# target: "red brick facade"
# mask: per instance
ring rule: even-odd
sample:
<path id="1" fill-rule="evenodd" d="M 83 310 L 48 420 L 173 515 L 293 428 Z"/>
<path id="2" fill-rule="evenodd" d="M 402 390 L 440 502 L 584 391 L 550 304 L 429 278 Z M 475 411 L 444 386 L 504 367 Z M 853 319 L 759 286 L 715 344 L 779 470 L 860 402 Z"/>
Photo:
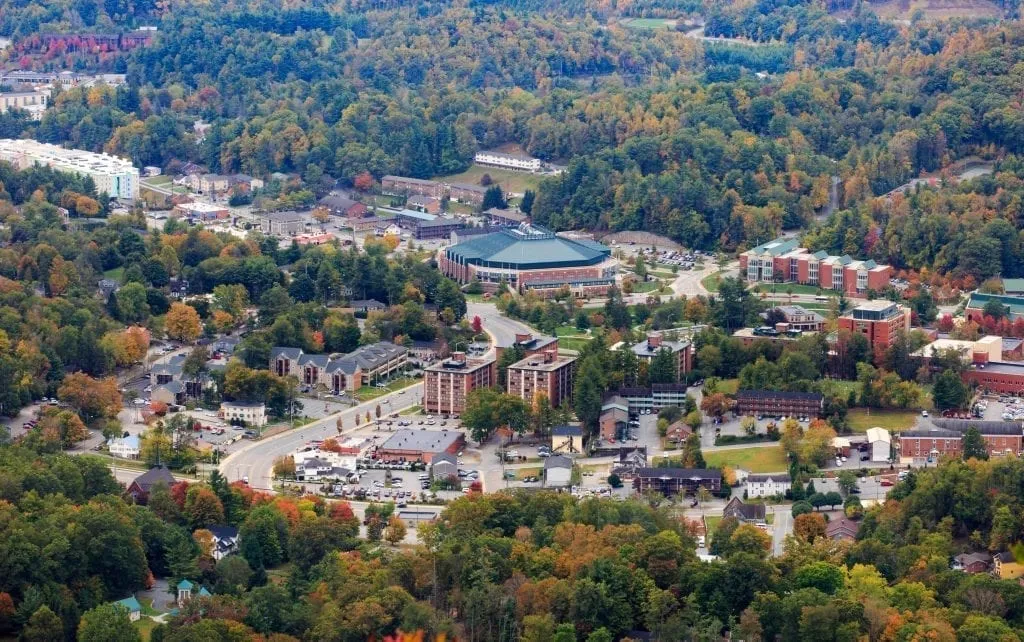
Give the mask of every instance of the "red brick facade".
<path id="1" fill-rule="evenodd" d="M 892 273 L 891 266 L 878 265 L 871 261 L 860 261 L 845 257 L 830 256 L 822 252 L 813 254 L 804 248 L 799 248 L 795 239 L 778 239 L 739 255 L 741 276 L 751 282 L 774 282 L 783 283 L 792 282 L 817 286 L 827 289 L 839 290 L 850 296 L 863 296 L 867 290 L 880 291 L 889 285 Z"/>
<path id="2" fill-rule="evenodd" d="M 476 388 L 492 386 L 497 381 L 495 359 L 473 361 L 465 359 L 465 354 L 456 352 L 450 360 L 434 364 L 425 369 L 423 402 L 424 410 L 429 413 L 450 414 L 464 412 L 466 399 L 469 393 Z"/>
<path id="3" fill-rule="evenodd" d="M 541 354 L 528 357 L 508 367 L 506 376 L 507 384 L 507 393 L 519 397 L 529 404 L 534 402 L 537 394 L 542 393 L 546 395 L 552 408 L 571 401 L 573 389 L 575 358 L 569 357 L 558 357 L 556 349 L 547 349 Z"/>

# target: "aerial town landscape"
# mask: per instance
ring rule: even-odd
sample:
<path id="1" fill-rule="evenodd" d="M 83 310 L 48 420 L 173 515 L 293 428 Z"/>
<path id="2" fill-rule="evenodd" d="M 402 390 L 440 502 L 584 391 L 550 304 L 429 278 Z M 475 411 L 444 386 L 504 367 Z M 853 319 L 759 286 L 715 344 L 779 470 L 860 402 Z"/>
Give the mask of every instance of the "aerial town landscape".
<path id="1" fill-rule="evenodd" d="M 1024 164 L 1024 29 L 1016 0 L 460 0 L 423 2 L 0 0 L 0 641 L 53 642 L 659 641 L 1018 642 L 1024 639 Z"/>

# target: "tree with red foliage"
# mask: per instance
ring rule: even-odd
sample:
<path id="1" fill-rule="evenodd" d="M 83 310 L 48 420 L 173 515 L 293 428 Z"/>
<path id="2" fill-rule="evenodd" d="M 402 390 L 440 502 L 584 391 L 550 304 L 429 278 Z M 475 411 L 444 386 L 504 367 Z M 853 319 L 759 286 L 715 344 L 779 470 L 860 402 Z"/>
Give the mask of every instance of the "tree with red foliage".
<path id="1" fill-rule="evenodd" d="M 9 593 L 4 592 L 0 592 L 0 632 L 9 633 L 13 629 L 15 621 L 14 620 L 16 612 L 13 600 Z"/>
<path id="2" fill-rule="evenodd" d="M 185 481 L 181 481 L 171 486 L 170 490 L 172 499 L 173 499 L 180 509 L 184 509 L 186 499 L 189 486 L 189 483 Z"/>
<path id="3" fill-rule="evenodd" d="M 371 174 L 367 171 L 364 171 L 354 177 L 353 184 L 355 188 L 361 191 L 367 191 L 373 187 L 373 179 Z"/>
<path id="4" fill-rule="evenodd" d="M 472 320 L 471 327 L 474 333 L 478 334 L 483 331 L 481 318 L 477 315 L 475 315 Z"/>
<path id="5" fill-rule="evenodd" d="M 336 521 L 345 521 L 356 518 L 349 502 L 340 501 L 332 504 L 330 512 L 330 518 Z"/>
<path id="6" fill-rule="evenodd" d="M 938 321 L 937 325 L 938 331 L 944 333 L 948 333 L 952 331 L 954 327 L 953 317 L 948 313 L 941 315 Z"/>

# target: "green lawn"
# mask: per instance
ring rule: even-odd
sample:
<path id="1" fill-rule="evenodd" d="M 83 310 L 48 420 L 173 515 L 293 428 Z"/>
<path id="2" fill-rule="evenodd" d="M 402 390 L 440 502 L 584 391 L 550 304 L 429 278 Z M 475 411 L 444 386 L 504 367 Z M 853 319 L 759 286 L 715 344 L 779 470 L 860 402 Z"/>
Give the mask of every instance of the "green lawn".
<path id="1" fill-rule="evenodd" d="M 881 427 L 893 432 L 907 430 L 913 427 L 919 413 L 911 410 L 887 410 L 856 408 L 850 410 L 847 416 L 850 427 L 853 432 L 862 433 L 873 427 Z"/>
<path id="2" fill-rule="evenodd" d="M 474 164 L 464 172 L 454 175 L 434 177 L 434 180 L 449 183 L 467 183 L 479 186 L 481 177 L 485 174 L 489 174 L 494 182 L 500 184 L 506 192 L 522 193 L 528 189 L 536 191 L 542 176 L 525 172 L 486 167 Z"/>
<path id="3" fill-rule="evenodd" d="M 721 380 L 717 388 L 719 392 L 729 395 L 736 394 L 739 383 L 738 379 L 732 378 L 734 379 L 725 379 Z"/>
<path id="4" fill-rule="evenodd" d="M 726 465 L 755 473 L 781 472 L 789 469 L 789 463 L 787 457 L 781 446 L 768 446 L 734 449 L 703 453 L 708 467 L 720 467 Z"/>
<path id="5" fill-rule="evenodd" d="M 635 18 L 622 21 L 622 25 L 637 29 L 669 29 L 674 28 L 676 24 L 676 20 L 657 18 Z"/>
<path id="6" fill-rule="evenodd" d="M 384 387 L 380 388 L 374 386 L 366 386 L 359 389 L 355 395 L 360 401 L 367 401 L 413 385 L 419 381 L 415 378 L 409 377 L 400 377 L 388 383 Z"/>
<path id="7" fill-rule="evenodd" d="M 706 536 L 706 545 L 709 549 L 714 535 L 723 518 L 722 516 L 705 516 Z"/>
<path id="8" fill-rule="evenodd" d="M 663 283 L 658 280 L 654 280 L 650 281 L 642 281 L 634 283 L 632 289 L 633 293 L 647 293 L 656 291 L 662 287 Z"/>
<path id="9" fill-rule="evenodd" d="M 795 295 L 810 295 L 819 296 L 838 297 L 839 293 L 833 290 L 823 289 L 817 286 L 789 283 L 774 284 L 774 291 L 776 295 L 786 295 L 790 291 Z M 750 289 L 756 292 L 764 292 L 771 294 L 773 290 L 772 284 L 759 283 Z"/>
<path id="10" fill-rule="evenodd" d="M 149 642 L 153 629 L 159 624 L 148 617 L 144 616 L 134 623 L 139 632 L 143 642 Z"/>
<path id="11" fill-rule="evenodd" d="M 110 279 L 116 281 L 120 283 L 122 280 L 124 272 L 124 268 L 125 267 L 121 266 L 104 272 L 104 278 Z"/>
<path id="12" fill-rule="evenodd" d="M 559 339 L 559 347 L 568 350 L 581 350 L 590 340 L 589 338 L 569 337 L 563 337 Z"/>
<path id="13" fill-rule="evenodd" d="M 708 291 L 713 293 L 718 291 L 722 276 L 722 272 L 716 272 L 702 279 L 701 282 L 702 286 Z"/>
<path id="14" fill-rule="evenodd" d="M 141 608 L 141 612 L 143 616 L 155 616 L 160 615 L 160 612 L 153 608 L 152 604 L 152 600 L 146 599 L 142 599 L 144 600 L 139 600 Z"/>

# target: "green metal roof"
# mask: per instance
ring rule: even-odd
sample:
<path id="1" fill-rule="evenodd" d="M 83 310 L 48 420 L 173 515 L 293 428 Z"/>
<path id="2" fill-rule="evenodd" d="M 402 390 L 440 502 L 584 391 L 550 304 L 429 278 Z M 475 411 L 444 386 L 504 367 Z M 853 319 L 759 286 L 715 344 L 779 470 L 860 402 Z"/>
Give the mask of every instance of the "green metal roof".
<path id="1" fill-rule="evenodd" d="M 494 267 L 537 269 L 552 267 L 566 267 L 598 264 L 610 254 L 610 248 L 593 241 L 561 238 L 540 226 L 524 226 L 514 229 L 506 229 L 490 234 L 473 238 L 446 249 L 447 257 L 455 262 Z"/>
<path id="2" fill-rule="evenodd" d="M 982 309 L 986 303 L 992 300 L 997 301 L 1007 307 L 1012 315 L 1017 316 L 1024 315 L 1024 296 L 998 295 L 972 292 L 966 307 L 974 309 Z"/>
<path id="3" fill-rule="evenodd" d="M 1004 291 L 1008 294 L 1024 293 L 1024 278 L 1004 278 L 1003 280 Z"/>
<path id="4" fill-rule="evenodd" d="M 771 241 L 767 242 L 752 249 L 751 252 L 755 253 L 759 255 L 768 253 L 774 256 L 782 255 L 799 247 L 799 240 L 795 238 L 778 238 Z"/>
<path id="5" fill-rule="evenodd" d="M 130 612 L 141 611 L 141 605 L 137 599 L 133 596 L 116 601 L 114 604 L 123 606 L 127 608 Z"/>

